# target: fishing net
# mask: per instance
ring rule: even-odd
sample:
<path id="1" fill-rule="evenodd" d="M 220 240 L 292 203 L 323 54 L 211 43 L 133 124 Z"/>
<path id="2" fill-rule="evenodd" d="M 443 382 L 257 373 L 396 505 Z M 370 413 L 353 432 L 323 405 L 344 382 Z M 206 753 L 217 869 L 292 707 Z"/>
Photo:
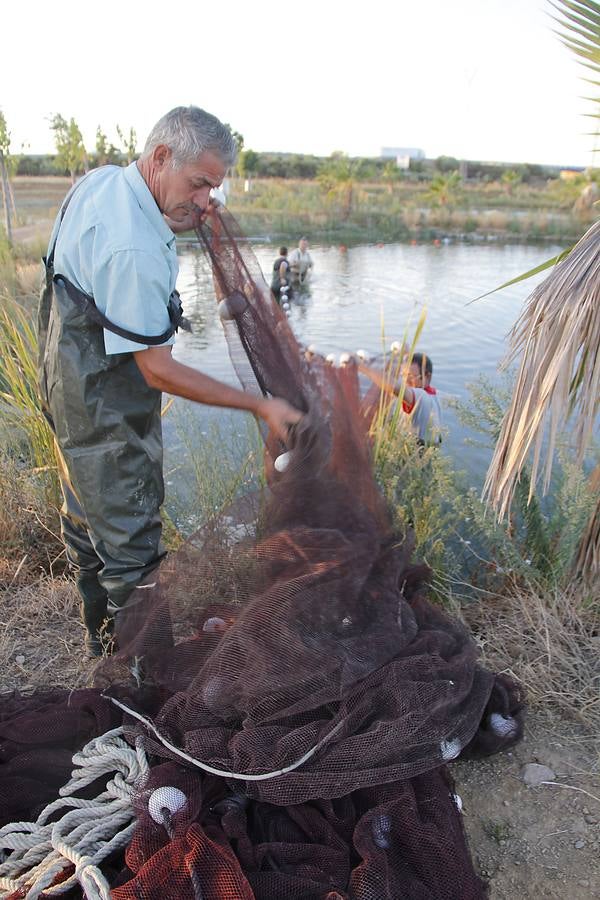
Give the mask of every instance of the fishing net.
<path id="1" fill-rule="evenodd" d="M 265 433 L 265 489 L 255 498 L 252 528 L 231 528 L 232 514 L 209 521 L 136 592 L 116 621 L 119 651 L 100 665 L 95 690 L 6 700 L 0 710 L 0 824 L 33 819 L 69 777 L 71 755 L 91 739 L 121 725 L 129 746 L 146 755 L 149 770 L 132 788 L 132 831 L 126 847 L 106 856 L 101 867 L 116 900 L 163 898 L 219 900 L 295 898 L 373 900 L 465 900 L 485 896 L 485 888 L 472 867 L 447 762 L 459 756 L 493 753 L 521 736 L 523 705 L 518 687 L 506 677 L 494 676 L 477 662 L 477 648 L 463 626 L 427 599 L 428 567 L 413 563 L 410 537 L 399 541 L 372 473 L 368 436 L 370 403 L 362 401 L 356 365 L 337 368 L 298 345 L 283 310 L 274 302 L 253 254 L 229 212 L 213 209 L 197 234 L 212 267 L 220 314 L 235 370 L 245 390 L 284 398 L 306 414 L 285 445 Z M 82 868 L 76 857 L 66 876 Z M 86 797 L 99 786 L 90 781 Z"/>

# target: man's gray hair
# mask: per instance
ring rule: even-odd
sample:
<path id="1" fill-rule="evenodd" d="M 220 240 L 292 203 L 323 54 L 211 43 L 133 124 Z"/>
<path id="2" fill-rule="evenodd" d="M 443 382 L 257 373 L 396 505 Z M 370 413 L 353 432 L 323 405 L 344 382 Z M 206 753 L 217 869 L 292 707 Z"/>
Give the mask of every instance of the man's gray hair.
<path id="1" fill-rule="evenodd" d="M 153 127 L 148 137 L 141 158 L 147 158 L 158 145 L 164 144 L 172 151 L 172 167 L 177 168 L 194 161 L 203 153 L 208 151 L 221 158 L 227 167 L 231 166 L 235 163 L 237 152 L 236 142 L 229 128 L 214 116 L 195 106 L 176 107 L 164 115 Z"/>

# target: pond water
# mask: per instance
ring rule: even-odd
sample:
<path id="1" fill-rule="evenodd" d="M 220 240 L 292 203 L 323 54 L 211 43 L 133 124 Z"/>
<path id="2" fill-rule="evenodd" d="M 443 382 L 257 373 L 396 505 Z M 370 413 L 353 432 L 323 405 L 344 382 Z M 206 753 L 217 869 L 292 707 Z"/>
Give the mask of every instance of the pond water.
<path id="1" fill-rule="evenodd" d="M 468 301 L 550 258 L 563 248 L 557 246 L 434 244 L 426 245 L 391 244 L 354 246 L 344 251 L 339 246 L 311 245 L 315 271 L 308 289 L 294 297 L 290 322 L 295 333 L 304 344 L 314 343 L 321 353 L 365 350 L 372 354 L 382 353 L 382 327 L 387 349 L 393 340 L 401 340 L 407 328 L 411 336 L 424 306 L 428 314 L 418 348 L 430 354 L 434 367 L 433 383 L 442 396 L 447 434 L 442 446 L 469 474 L 474 484 L 480 484 L 491 456 L 487 450 L 464 443 L 469 436 L 448 402 L 452 397 L 468 402 L 470 386 L 481 374 L 498 380 L 497 368 L 506 351 L 506 336 L 519 314 L 525 298 L 544 275 L 537 276 L 468 306 Z M 237 386 L 217 312 L 210 273 L 199 249 L 181 248 L 178 286 L 194 333 L 178 333 L 174 353 L 176 358 L 210 375 Z M 227 429 L 236 427 L 237 416 L 188 403 L 184 415 L 197 421 L 200 430 L 216 419 Z M 252 245 L 267 279 L 278 249 L 274 244 L 258 242 Z M 165 442 L 168 459 L 176 450 L 178 440 L 168 414 L 165 418 Z M 181 414 L 183 401 L 177 401 Z"/>

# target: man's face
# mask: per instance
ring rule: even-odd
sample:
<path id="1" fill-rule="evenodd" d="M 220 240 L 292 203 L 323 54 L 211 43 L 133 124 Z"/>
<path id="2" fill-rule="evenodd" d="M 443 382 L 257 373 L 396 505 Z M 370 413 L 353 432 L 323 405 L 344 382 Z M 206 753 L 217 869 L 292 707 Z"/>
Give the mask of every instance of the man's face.
<path id="1" fill-rule="evenodd" d="M 406 380 L 406 384 L 410 387 L 417 388 L 425 388 L 429 383 L 429 377 L 422 371 L 420 366 L 415 362 L 411 362 L 410 367 L 406 366 L 403 369 L 403 374 Z"/>
<path id="2" fill-rule="evenodd" d="M 175 169 L 171 165 L 171 151 L 165 147 L 162 153 L 155 153 L 153 194 L 161 212 L 176 222 L 181 221 L 194 212 L 202 212 L 207 208 L 211 189 L 220 185 L 225 175 L 226 169 L 222 159 L 207 150 L 194 161 Z"/>
<path id="3" fill-rule="evenodd" d="M 308 242 L 305 240 L 301 239 L 299 242 L 299 248 L 303 254 L 306 252 L 308 248 Z"/>

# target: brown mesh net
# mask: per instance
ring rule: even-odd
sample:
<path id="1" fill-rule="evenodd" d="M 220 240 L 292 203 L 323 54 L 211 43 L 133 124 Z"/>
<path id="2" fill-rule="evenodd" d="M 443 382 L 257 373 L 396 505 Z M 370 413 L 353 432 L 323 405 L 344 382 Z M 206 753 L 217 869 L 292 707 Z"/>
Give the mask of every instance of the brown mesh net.
<path id="1" fill-rule="evenodd" d="M 266 434 L 266 487 L 257 506 L 256 537 L 235 539 L 221 519 L 210 522 L 161 565 L 155 584 L 135 592 L 118 621 L 119 652 L 100 667 L 97 690 L 6 702 L 0 713 L 1 822 L 32 817 L 66 779 L 72 750 L 124 719 L 132 743 L 141 735 L 152 765 L 149 777 L 136 794 L 137 829 L 126 851 L 106 861 L 116 900 L 160 898 L 262 898 L 352 898 L 356 900 L 465 900 L 486 895 L 471 863 L 446 763 L 460 754 L 491 753 L 519 739 L 523 708 L 518 688 L 507 678 L 497 678 L 478 664 L 476 647 L 463 627 L 426 599 L 427 568 L 412 563 L 410 542 L 398 542 L 371 471 L 366 406 L 361 401 L 356 366 L 334 369 L 318 356 L 307 358 L 265 284 L 253 254 L 228 212 L 214 209 L 198 234 L 212 266 L 220 311 L 235 369 L 245 390 L 282 397 L 307 414 L 285 447 Z M 157 790 L 174 789 L 179 801 L 156 817 Z"/>

